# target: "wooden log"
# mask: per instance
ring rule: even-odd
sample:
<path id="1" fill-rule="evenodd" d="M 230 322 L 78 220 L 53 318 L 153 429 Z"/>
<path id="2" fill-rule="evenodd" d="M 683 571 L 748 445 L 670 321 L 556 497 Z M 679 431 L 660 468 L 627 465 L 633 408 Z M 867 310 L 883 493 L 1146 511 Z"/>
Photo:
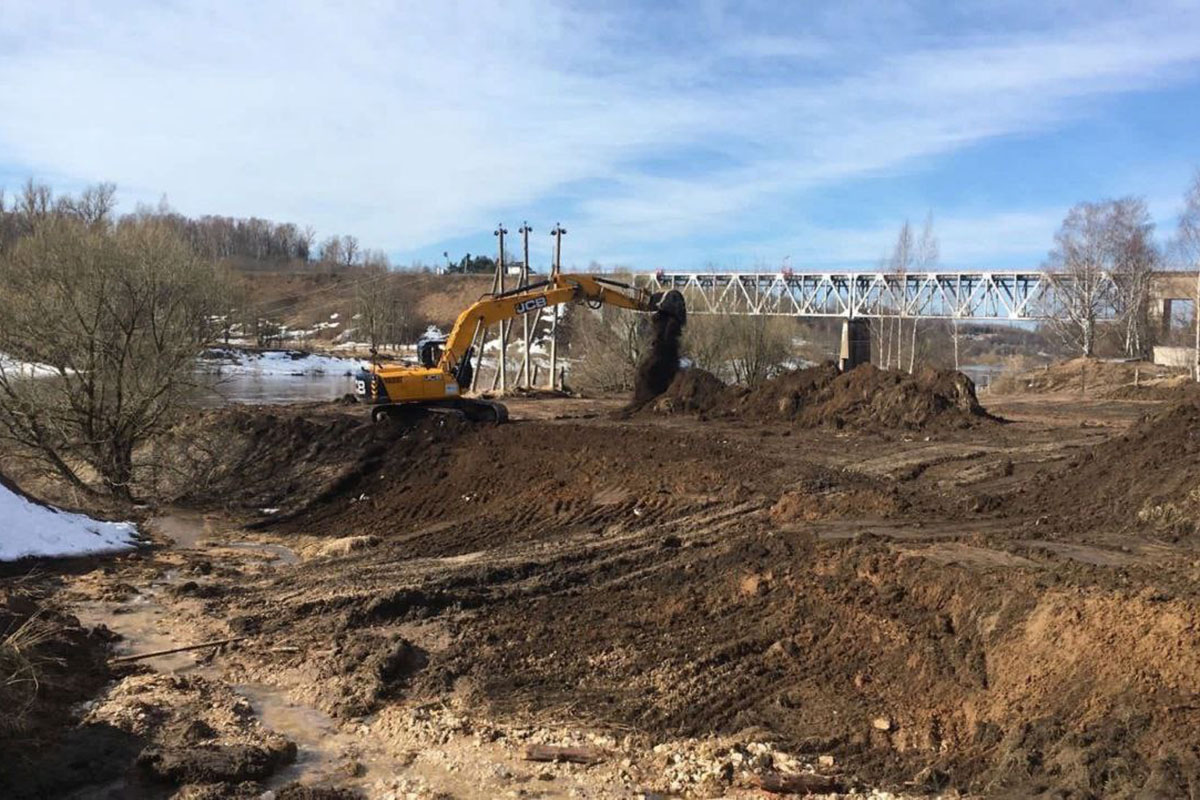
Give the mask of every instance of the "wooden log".
<path id="1" fill-rule="evenodd" d="M 559 761 L 583 764 L 595 764 L 604 761 L 606 753 L 598 748 L 586 746 L 574 747 L 567 747 L 535 744 L 531 744 L 526 748 L 525 759 L 532 761 L 555 762 Z"/>
<path id="2" fill-rule="evenodd" d="M 758 783 L 760 788 L 766 791 L 781 794 L 816 794 L 839 793 L 843 791 L 843 787 L 837 779 L 816 774 L 790 774 L 771 772 L 758 776 Z"/>
<path id="3" fill-rule="evenodd" d="M 244 636 L 212 641 L 185 646 L 117 657 L 110 659 L 110 663 L 120 663 L 129 662 L 164 655 L 212 647 L 216 647 L 231 643 L 242 641 L 248 638 Z"/>

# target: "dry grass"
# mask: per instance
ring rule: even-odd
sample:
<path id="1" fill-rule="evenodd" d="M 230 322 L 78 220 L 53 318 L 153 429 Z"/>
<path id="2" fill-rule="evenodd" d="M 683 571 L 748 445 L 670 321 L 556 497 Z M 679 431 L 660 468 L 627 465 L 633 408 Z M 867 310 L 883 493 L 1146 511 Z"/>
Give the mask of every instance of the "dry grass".
<path id="1" fill-rule="evenodd" d="M 55 637 L 57 630 L 55 626 L 40 617 L 39 613 L 34 613 L 6 632 L 0 642 L 0 706 L 6 713 L 0 716 L 0 734 L 16 733 L 23 729 L 26 715 L 35 701 L 42 684 L 41 674 L 46 666 L 52 664 L 62 665 L 62 661 L 41 652 L 44 645 Z"/>

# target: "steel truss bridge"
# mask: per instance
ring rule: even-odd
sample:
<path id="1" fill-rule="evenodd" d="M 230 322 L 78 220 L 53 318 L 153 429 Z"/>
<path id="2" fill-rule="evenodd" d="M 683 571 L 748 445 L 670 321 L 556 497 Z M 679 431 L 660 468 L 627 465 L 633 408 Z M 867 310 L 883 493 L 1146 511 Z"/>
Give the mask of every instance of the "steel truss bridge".
<path id="1" fill-rule="evenodd" d="M 986 271 L 889 273 L 873 272 L 726 272 L 722 273 L 680 272 L 635 273 L 634 284 L 656 292 L 675 288 L 685 294 L 689 313 L 712 314 L 781 315 L 802 317 L 873 318 L 901 316 L 911 318 L 977 320 L 1035 320 L 1064 317 L 1066 297 L 1063 290 L 1073 279 L 1068 275 L 1040 271 Z M 1089 294 L 1096 298 L 1100 318 L 1113 318 L 1117 312 L 1119 283 L 1109 274 L 1101 275 Z"/>

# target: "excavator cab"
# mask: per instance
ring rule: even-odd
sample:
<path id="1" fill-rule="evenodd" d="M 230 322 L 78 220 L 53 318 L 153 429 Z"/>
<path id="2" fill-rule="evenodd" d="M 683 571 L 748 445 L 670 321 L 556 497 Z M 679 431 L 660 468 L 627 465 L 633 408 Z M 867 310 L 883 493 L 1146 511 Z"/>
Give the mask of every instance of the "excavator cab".
<path id="1" fill-rule="evenodd" d="M 416 348 L 419 362 L 422 367 L 429 368 L 436 367 L 442 356 L 444 346 L 447 339 L 446 335 L 431 325 L 422 336 L 416 341 Z"/>

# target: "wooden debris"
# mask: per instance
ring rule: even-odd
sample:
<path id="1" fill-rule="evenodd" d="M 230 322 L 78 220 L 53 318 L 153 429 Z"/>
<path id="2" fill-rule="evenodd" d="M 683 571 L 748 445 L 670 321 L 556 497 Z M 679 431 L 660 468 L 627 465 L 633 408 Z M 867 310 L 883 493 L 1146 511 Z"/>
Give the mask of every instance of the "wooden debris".
<path id="1" fill-rule="evenodd" d="M 245 640 L 250 637 L 242 636 L 212 641 L 185 646 L 117 657 L 110 659 L 110 663 L 120 663 L 129 662 L 164 655 L 212 647 L 216 647 Z"/>
<path id="2" fill-rule="evenodd" d="M 536 744 L 531 744 L 526 748 L 525 759 L 530 761 L 553 762 L 568 762 L 582 764 L 594 764 L 602 762 L 606 758 L 606 753 L 598 748 L 589 746 L 567 747 Z"/>
<path id="3" fill-rule="evenodd" d="M 843 787 L 837 779 L 816 774 L 790 774 L 771 772 L 758 776 L 758 783 L 760 788 L 766 791 L 781 794 L 818 794 L 839 793 L 843 791 Z"/>

